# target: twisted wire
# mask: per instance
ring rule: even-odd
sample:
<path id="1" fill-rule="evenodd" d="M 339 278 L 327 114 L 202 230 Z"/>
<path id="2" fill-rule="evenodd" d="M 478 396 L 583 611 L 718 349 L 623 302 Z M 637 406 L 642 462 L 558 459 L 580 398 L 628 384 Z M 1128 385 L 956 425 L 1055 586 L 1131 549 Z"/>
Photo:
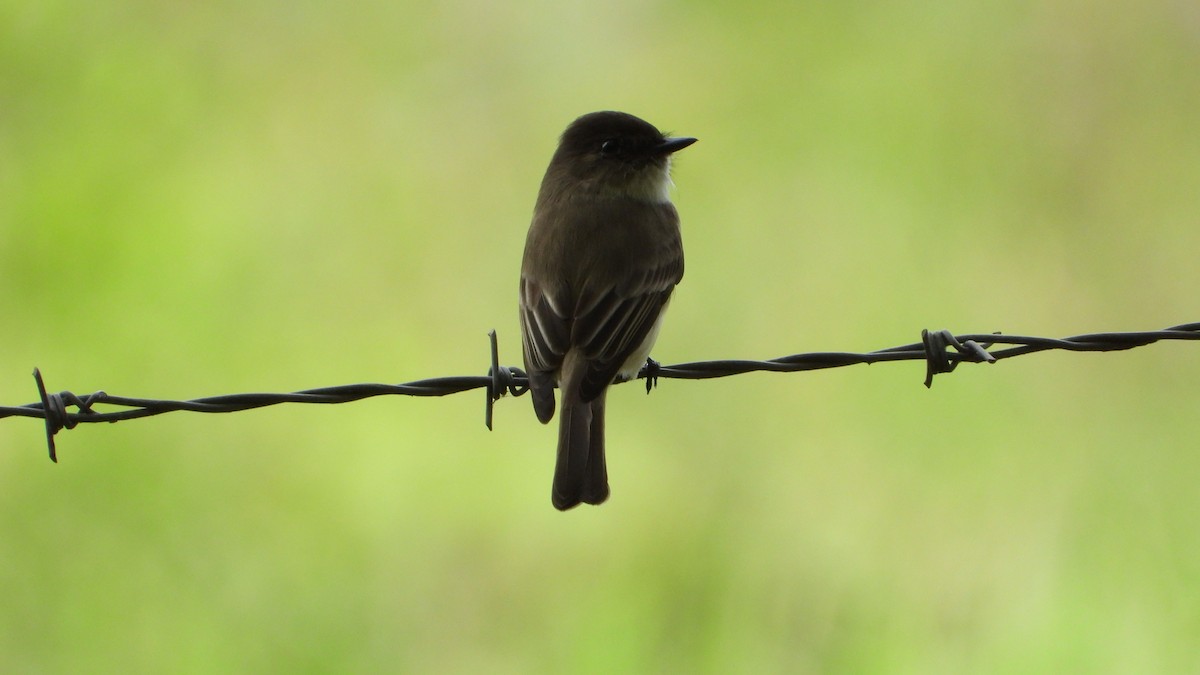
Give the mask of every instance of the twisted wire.
<path id="1" fill-rule="evenodd" d="M 0 407 L 0 418 L 23 417 L 44 419 L 50 459 L 57 462 L 55 436 L 59 431 L 76 427 L 80 423 L 116 422 L 173 412 L 228 413 L 287 403 L 332 404 L 345 403 L 383 395 L 442 396 L 483 388 L 486 394 L 485 425 L 492 429 L 494 402 L 506 395 L 520 396 L 528 391 L 528 377 L 521 368 L 500 366 L 496 332 L 489 332 L 491 365 L 486 376 L 439 377 L 398 384 L 365 383 L 316 388 L 287 393 L 245 393 L 214 396 L 180 401 L 117 396 L 98 391 L 81 397 L 69 391 L 48 393 L 39 369 L 33 370 L 40 401 L 22 406 Z M 883 362 L 917 360 L 926 361 L 925 387 L 931 387 L 935 375 L 952 372 L 960 363 L 993 363 L 1008 358 L 1045 351 L 1103 352 L 1127 350 L 1166 340 L 1200 340 L 1200 321 L 1152 331 L 1095 333 L 1063 338 L 1049 338 L 998 334 L 954 334 L 946 330 L 923 330 L 920 342 L 862 353 L 846 352 L 811 352 L 764 360 L 722 360 L 695 362 L 664 366 L 650 359 L 636 378 L 645 380 L 647 392 L 656 385 L 658 379 L 707 379 L 757 372 L 797 372 Z M 102 404 L 126 409 L 99 413 L 94 406 Z M 994 345 L 1008 346 L 993 350 Z"/>

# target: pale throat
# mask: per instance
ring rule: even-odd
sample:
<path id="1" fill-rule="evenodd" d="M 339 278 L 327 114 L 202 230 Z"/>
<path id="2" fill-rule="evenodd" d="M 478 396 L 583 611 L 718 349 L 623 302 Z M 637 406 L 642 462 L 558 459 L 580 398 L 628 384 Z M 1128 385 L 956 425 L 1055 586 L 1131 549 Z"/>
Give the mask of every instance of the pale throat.
<path id="1" fill-rule="evenodd" d="M 627 189 L 629 196 L 652 203 L 669 203 L 670 189 L 674 186 L 670 176 L 670 158 L 668 157 L 661 164 L 648 167 L 632 180 Z"/>

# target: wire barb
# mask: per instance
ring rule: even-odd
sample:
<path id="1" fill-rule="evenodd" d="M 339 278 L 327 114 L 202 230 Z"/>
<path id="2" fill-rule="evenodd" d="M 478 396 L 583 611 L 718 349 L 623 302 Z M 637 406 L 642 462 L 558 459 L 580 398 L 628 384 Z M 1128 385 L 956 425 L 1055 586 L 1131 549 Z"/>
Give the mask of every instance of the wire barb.
<path id="1" fill-rule="evenodd" d="M 82 399 L 67 390 L 56 394 L 48 394 L 39 368 L 35 368 L 33 374 L 39 393 L 45 426 L 49 457 L 52 462 L 57 463 L 55 436 L 62 429 L 73 429 L 80 420 L 67 412 L 67 405 L 74 405 L 81 415 L 92 415 L 97 414 L 90 408 L 94 403 L 102 401 L 106 394 L 102 391 L 96 392 Z"/>
<path id="2" fill-rule="evenodd" d="M 962 362 L 978 362 L 996 363 L 996 358 L 986 350 L 993 344 L 980 345 L 976 340 L 967 339 L 962 342 L 948 330 L 931 331 L 927 329 L 922 329 L 922 341 L 926 357 L 927 368 L 924 383 L 925 388 L 931 388 L 935 374 L 950 373 Z M 952 346 L 960 358 L 951 361 L 949 350 Z"/>
<path id="3" fill-rule="evenodd" d="M 493 411 L 494 403 L 509 392 L 515 397 L 519 397 L 528 391 L 528 383 L 518 385 L 517 376 L 527 381 L 524 371 L 518 368 L 512 368 L 499 365 L 498 342 L 496 331 L 494 329 L 489 332 L 490 343 L 491 365 L 488 372 L 489 382 L 486 389 L 485 425 L 490 432 L 493 428 Z"/>
<path id="4" fill-rule="evenodd" d="M 236 412 L 286 403 L 337 404 L 385 395 L 442 396 L 482 388 L 486 393 L 485 425 L 492 430 L 494 402 L 506 395 L 521 396 L 529 390 L 528 376 L 521 368 L 500 366 L 497 333 L 490 331 L 490 367 L 486 376 L 439 377 L 399 384 L 356 384 L 318 388 L 289 393 L 247 393 L 207 397 L 183 401 L 144 399 L 115 396 L 99 391 L 81 398 L 68 391 L 48 394 L 40 370 L 33 370 L 40 401 L 17 407 L 0 407 L 0 418 L 27 417 L 43 419 L 50 460 L 57 462 L 55 435 L 63 429 L 71 429 L 80 423 L 114 422 L 180 411 L 208 413 Z M 961 362 L 992 363 L 1003 359 L 1049 350 L 1108 352 L 1125 350 L 1165 340 L 1200 341 L 1200 321 L 1156 331 L 1098 333 L 1058 339 L 998 334 L 975 334 L 955 335 L 946 330 L 922 331 L 921 342 L 862 353 L 840 352 L 817 352 L 785 356 L 764 361 L 720 360 L 663 366 L 650 358 L 635 379 L 645 379 L 648 392 L 660 379 L 706 379 L 756 372 L 796 372 L 891 361 L 917 360 L 926 362 L 925 386 L 930 388 L 934 375 L 952 372 Z M 99 403 L 125 409 L 100 413 L 92 408 Z M 995 344 L 1011 345 L 993 350 Z"/>

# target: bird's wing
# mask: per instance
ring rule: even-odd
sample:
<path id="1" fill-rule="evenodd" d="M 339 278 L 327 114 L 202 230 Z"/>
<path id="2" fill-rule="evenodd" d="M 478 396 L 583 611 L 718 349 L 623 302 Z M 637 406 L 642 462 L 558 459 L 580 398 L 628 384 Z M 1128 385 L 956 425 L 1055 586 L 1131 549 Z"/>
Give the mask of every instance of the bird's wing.
<path id="1" fill-rule="evenodd" d="M 581 350 L 590 365 L 581 385 L 581 395 L 585 401 L 593 399 L 614 380 L 623 365 L 642 345 L 654 327 L 682 274 L 683 268 L 682 250 L 678 254 L 659 259 L 659 265 L 646 270 L 623 285 L 581 293 L 574 320 L 571 324 L 570 345 Z"/>
<path id="2" fill-rule="evenodd" d="M 678 230 L 678 217 L 671 203 L 647 204 L 649 220 L 627 217 L 628 203 L 593 204 L 567 229 L 545 225 L 556 221 L 552 213 L 532 224 L 522 269 L 520 303 L 524 353 L 536 410 L 543 423 L 554 414 L 553 385 L 568 351 L 575 349 L 589 365 L 580 390 L 585 402 L 593 399 L 614 379 L 627 359 L 639 349 L 654 327 L 684 269 L 682 246 Z M 561 268 L 562 257 L 530 258 L 529 249 L 536 247 L 556 248 L 585 246 L 589 254 L 573 268 Z"/>
<path id="3" fill-rule="evenodd" d="M 520 318 L 524 359 L 530 382 L 531 397 L 538 417 L 544 424 L 553 417 L 555 406 L 553 392 L 556 374 L 570 345 L 570 314 L 555 303 L 553 296 L 536 281 L 523 275 L 520 282 Z"/>

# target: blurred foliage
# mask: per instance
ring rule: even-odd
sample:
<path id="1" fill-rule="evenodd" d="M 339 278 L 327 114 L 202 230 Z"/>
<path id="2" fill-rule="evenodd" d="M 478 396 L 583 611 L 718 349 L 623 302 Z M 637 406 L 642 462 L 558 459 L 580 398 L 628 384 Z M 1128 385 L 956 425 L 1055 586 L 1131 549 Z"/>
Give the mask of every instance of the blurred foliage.
<path id="1" fill-rule="evenodd" d="M 39 365 L 52 388 L 171 398 L 485 372 L 488 329 L 499 330 L 503 361 L 519 363 L 515 279 L 534 192 L 559 132 L 578 113 L 614 107 L 700 139 L 675 165 L 689 264 L 655 355 L 663 362 L 877 348 L 914 341 L 922 327 L 1051 335 L 1158 328 L 1197 319 L 1200 245 L 1200 8 L 1182 0 L 937 3 L 321 3 L 0 2 L 0 313 L 4 319 L 0 400 L 11 406 L 36 399 L 29 371 Z M 1088 672 L 1179 672 L 1200 670 L 1200 557 L 1195 344 L 1168 344 L 1106 355 L 1046 354 L 960 370 L 924 391 L 920 363 L 664 384 L 649 398 L 630 385 L 609 396 L 611 503 L 559 515 L 548 504 L 555 432 L 536 423 L 525 399 L 501 402 L 494 433 L 483 430 L 481 396 L 376 400 L 335 407 L 289 406 L 228 416 L 176 415 L 62 433 L 59 466 L 45 461 L 40 423 L 0 422 L 0 670 L 7 672 Z"/>

